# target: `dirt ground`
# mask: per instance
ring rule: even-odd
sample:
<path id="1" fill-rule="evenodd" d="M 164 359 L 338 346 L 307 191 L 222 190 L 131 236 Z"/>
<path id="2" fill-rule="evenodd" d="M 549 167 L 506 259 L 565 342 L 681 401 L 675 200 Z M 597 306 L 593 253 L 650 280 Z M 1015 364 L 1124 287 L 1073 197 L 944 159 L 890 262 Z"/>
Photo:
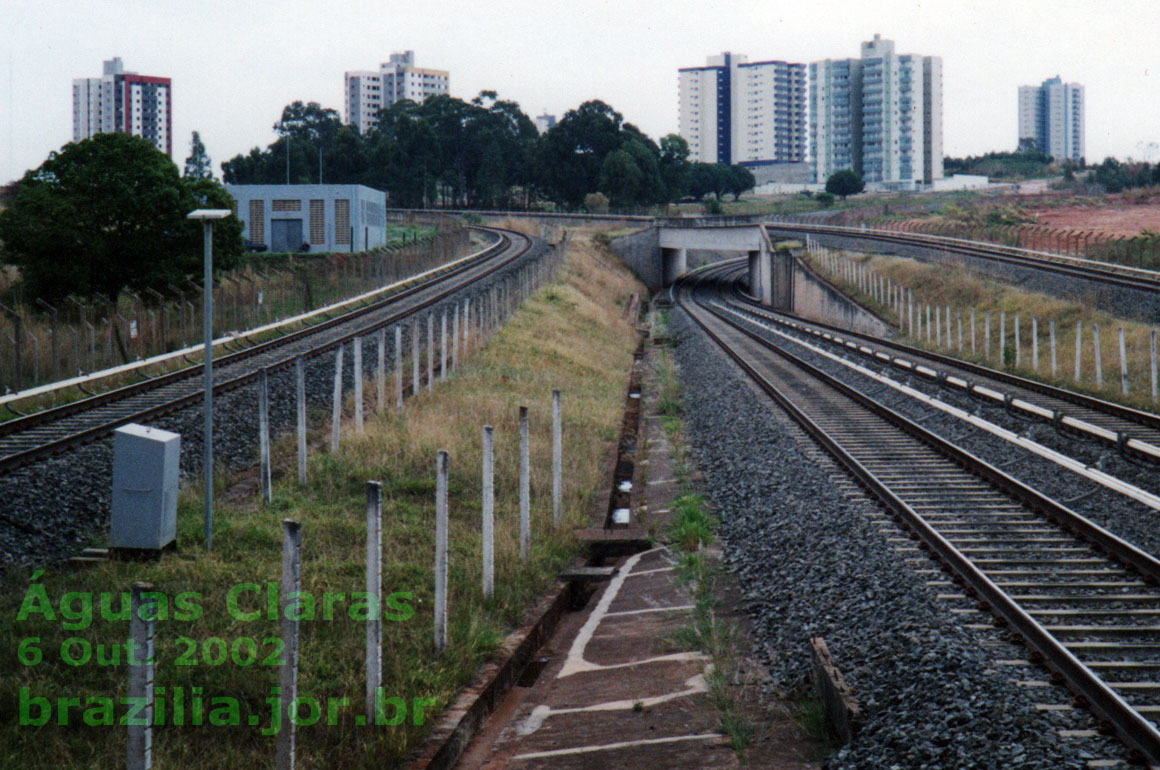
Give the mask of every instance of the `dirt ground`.
<path id="1" fill-rule="evenodd" d="M 1146 229 L 1160 233 L 1160 203 L 1149 203 L 1144 205 L 1084 206 L 1033 209 L 1027 212 L 1037 218 L 1037 223 L 1044 226 L 1065 229 L 1081 229 L 1098 231 L 1113 235 L 1136 235 Z"/>

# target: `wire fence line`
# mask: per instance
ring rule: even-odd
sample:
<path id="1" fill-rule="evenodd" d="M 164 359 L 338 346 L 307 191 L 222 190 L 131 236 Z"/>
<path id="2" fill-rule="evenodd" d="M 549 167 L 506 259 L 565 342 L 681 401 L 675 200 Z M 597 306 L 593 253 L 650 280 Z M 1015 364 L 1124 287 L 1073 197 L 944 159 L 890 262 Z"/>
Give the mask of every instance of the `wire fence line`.
<path id="1" fill-rule="evenodd" d="M 202 286 L 188 279 L 183 284 L 137 292 L 126 290 L 115 299 L 100 297 L 90 302 L 72 298 L 55 306 L 42 302 L 15 305 L 0 303 L 0 391 L 12 392 L 141 360 L 198 344 L 201 340 Z M 257 259 L 238 269 L 217 275 L 213 289 L 215 338 L 296 316 L 443 265 L 469 250 L 470 230 L 446 217 L 433 222 L 434 232 L 410 242 L 356 253 L 294 254 L 267 260 Z"/>

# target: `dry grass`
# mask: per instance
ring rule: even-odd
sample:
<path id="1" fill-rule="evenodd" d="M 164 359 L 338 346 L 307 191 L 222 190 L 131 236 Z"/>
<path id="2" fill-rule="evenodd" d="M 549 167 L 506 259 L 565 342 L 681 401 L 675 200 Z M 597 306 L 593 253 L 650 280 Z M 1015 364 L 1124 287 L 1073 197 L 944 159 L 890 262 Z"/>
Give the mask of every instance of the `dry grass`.
<path id="1" fill-rule="evenodd" d="M 239 699 L 241 726 L 161 727 L 154 731 L 155 768 L 270 766 L 275 738 L 260 734 L 268 723 L 270 688 L 277 684 L 277 667 L 260 665 L 176 666 L 180 635 L 194 640 L 256 638 L 263 655 L 272 648 L 261 641 L 280 632 L 273 620 L 236 621 L 226 612 L 225 593 L 237 583 L 275 581 L 279 573 L 281 518 L 302 521 L 303 589 L 312 595 L 363 590 L 365 481 L 379 479 L 384 486 L 383 591 L 410 593 L 413 618 L 384 623 L 384 685 L 387 696 L 434 698 L 423 726 L 361 727 L 354 720 L 363 713 L 363 625 L 341 613 L 351 602 L 341 602 L 336 620 L 303 622 L 299 693 L 317 698 L 350 698 L 350 705 L 337 708 L 337 721 L 298 728 L 299 767 L 377 767 L 393 765 L 420 741 L 438 715 L 574 553 L 569 530 L 587 519 L 604 482 L 605 463 L 616 438 L 635 335 L 619 310 L 637 286 L 627 271 L 594 247 L 574 239 L 560 279 L 542 289 L 445 384 L 408 402 L 403 416 L 370 417 L 364 435 L 348 437 L 337 454 L 317 453 L 310 460 L 308 487 L 300 489 L 289 479 L 277 480 L 270 507 L 227 493 L 215 513 L 215 552 L 206 555 L 201 546 L 200 498 L 190 490 L 179 504 L 179 553 L 156 564 L 106 564 L 85 572 L 49 572 L 42 580 L 55 604 L 67 591 L 122 591 L 134 580 L 147 580 L 171 597 L 183 590 L 199 591 L 204 614 L 199 620 L 158 622 L 156 685 L 203 687 L 202 697 L 229 696 Z M 0 747 L 7 763 L 22 767 L 121 767 L 124 762 L 124 727 L 85 726 L 76 707 L 67 725 L 19 726 L 16 694 L 20 685 L 55 702 L 57 697 L 124 696 L 125 666 L 64 665 L 56 649 L 70 635 L 110 645 L 126 637 L 126 622 L 97 620 L 86 630 L 70 631 L 38 616 L 16 622 L 29 575 L 9 574 L 0 606 L 0 646 L 9 651 L 0 667 L 0 686 L 8 696 L 0 706 Z M 434 459 L 437 448 L 450 451 L 450 645 L 438 659 L 431 650 Z M 496 595 L 487 602 L 480 596 L 479 477 L 481 426 L 489 422 L 496 430 Z M 517 540 L 517 409 L 523 403 L 531 408 L 533 544 L 531 564 L 519 563 Z M 550 390 L 563 389 L 565 444 L 564 524 L 553 534 L 550 505 Z M 21 638 L 38 637 L 46 658 L 36 666 L 21 666 L 14 655 Z M 246 726 L 253 715 L 260 726 Z"/>
<path id="2" fill-rule="evenodd" d="M 1023 290 L 995 281 L 984 279 L 961 268 L 928 264 L 909 259 L 848 253 L 844 255 L 902 286 L 913 290 L 916 305 L 923 304 L 923 324 L 921 340 L 902 337 L 906 342 L 1029 377 L 1142 409 L 1156 410 L 1151 396 L 1150 335 L 1155 327 L 1094 309 L 1094 302 L 1079 302 Z M 925 304 L 941 307 L 945 324 L 946 305 L 950 305 L 953 323 L 950 345 L 943 335 L 942 345 L 926 341 Z M 846 291 L 885 318 L 898 323 L 896 313 L 854 289 L 851 284 L 835 279 Z M 1121 389 L 1118 329 L 1124 330 L 1130 392 L 1125 396 Z M 1103 384 L 1097 386 L 1093 333 L 1093 325 L 1099 325 Z M 1076 321 L 1082 322 L 1080 383 L 1074 380 Z M 1056 375 L 1052 376 L 1049 322 L 1054 319 L 1056 327 Z M 1033 364 L 1032 319 L 1038 319 L 1038 367 Z M 971 349 L 970 308 L 976 309 L 976 342 L 974 354 Z M 1015 317 L 1019 316 L 1020 346 L 1019 364 L 1015 365 Z M 963 312 L 963 348 L 958 350 L 957 311 Z M 986 313 L 990 313 L 991 343 L 988 356 L 985 346 Z M 1001 314 L 1006 314 L 1006 354 L 1000 340 Z M 823 266 L 815 259 L 812 265 L 821 272 Z"/>

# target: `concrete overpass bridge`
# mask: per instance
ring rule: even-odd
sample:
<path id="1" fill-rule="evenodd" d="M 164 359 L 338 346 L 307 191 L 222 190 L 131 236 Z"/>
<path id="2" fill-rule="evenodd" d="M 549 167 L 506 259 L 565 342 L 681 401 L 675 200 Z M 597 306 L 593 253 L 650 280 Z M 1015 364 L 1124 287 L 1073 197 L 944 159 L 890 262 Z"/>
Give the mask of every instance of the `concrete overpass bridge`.
<path id="1" fill-rule="evenodd" d="M 763 225 L 751 223 L 720 225 L 685 224 L 671 220 L 657 220 L 653 227 L 629 237 L 630 242 L 621 254 L 637 271 L 646 282 L 655 287 L 667 286 L 689 270 L 688 251 L 712 252 L 728 256 L 745 255 L 748 259 L 750 292 L 764 304 L 784 309 L 792 309 L 793 275 L 792 256 L 776 249 Z"/>

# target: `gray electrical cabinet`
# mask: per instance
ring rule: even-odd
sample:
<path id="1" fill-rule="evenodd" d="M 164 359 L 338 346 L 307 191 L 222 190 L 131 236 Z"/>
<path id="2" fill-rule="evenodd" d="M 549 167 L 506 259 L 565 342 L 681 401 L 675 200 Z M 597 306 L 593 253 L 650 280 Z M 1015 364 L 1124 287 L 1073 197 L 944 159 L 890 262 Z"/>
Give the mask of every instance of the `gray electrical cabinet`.
<path id="1" fill-rule="evenodd" d="M 176 512 L 179 480 L 180 434 L 136 424 L 129 424 L 114 431 L 114 461 L 110 549 L 143 550 L 161 550 L 174 543 L 176 535 Z"/>

